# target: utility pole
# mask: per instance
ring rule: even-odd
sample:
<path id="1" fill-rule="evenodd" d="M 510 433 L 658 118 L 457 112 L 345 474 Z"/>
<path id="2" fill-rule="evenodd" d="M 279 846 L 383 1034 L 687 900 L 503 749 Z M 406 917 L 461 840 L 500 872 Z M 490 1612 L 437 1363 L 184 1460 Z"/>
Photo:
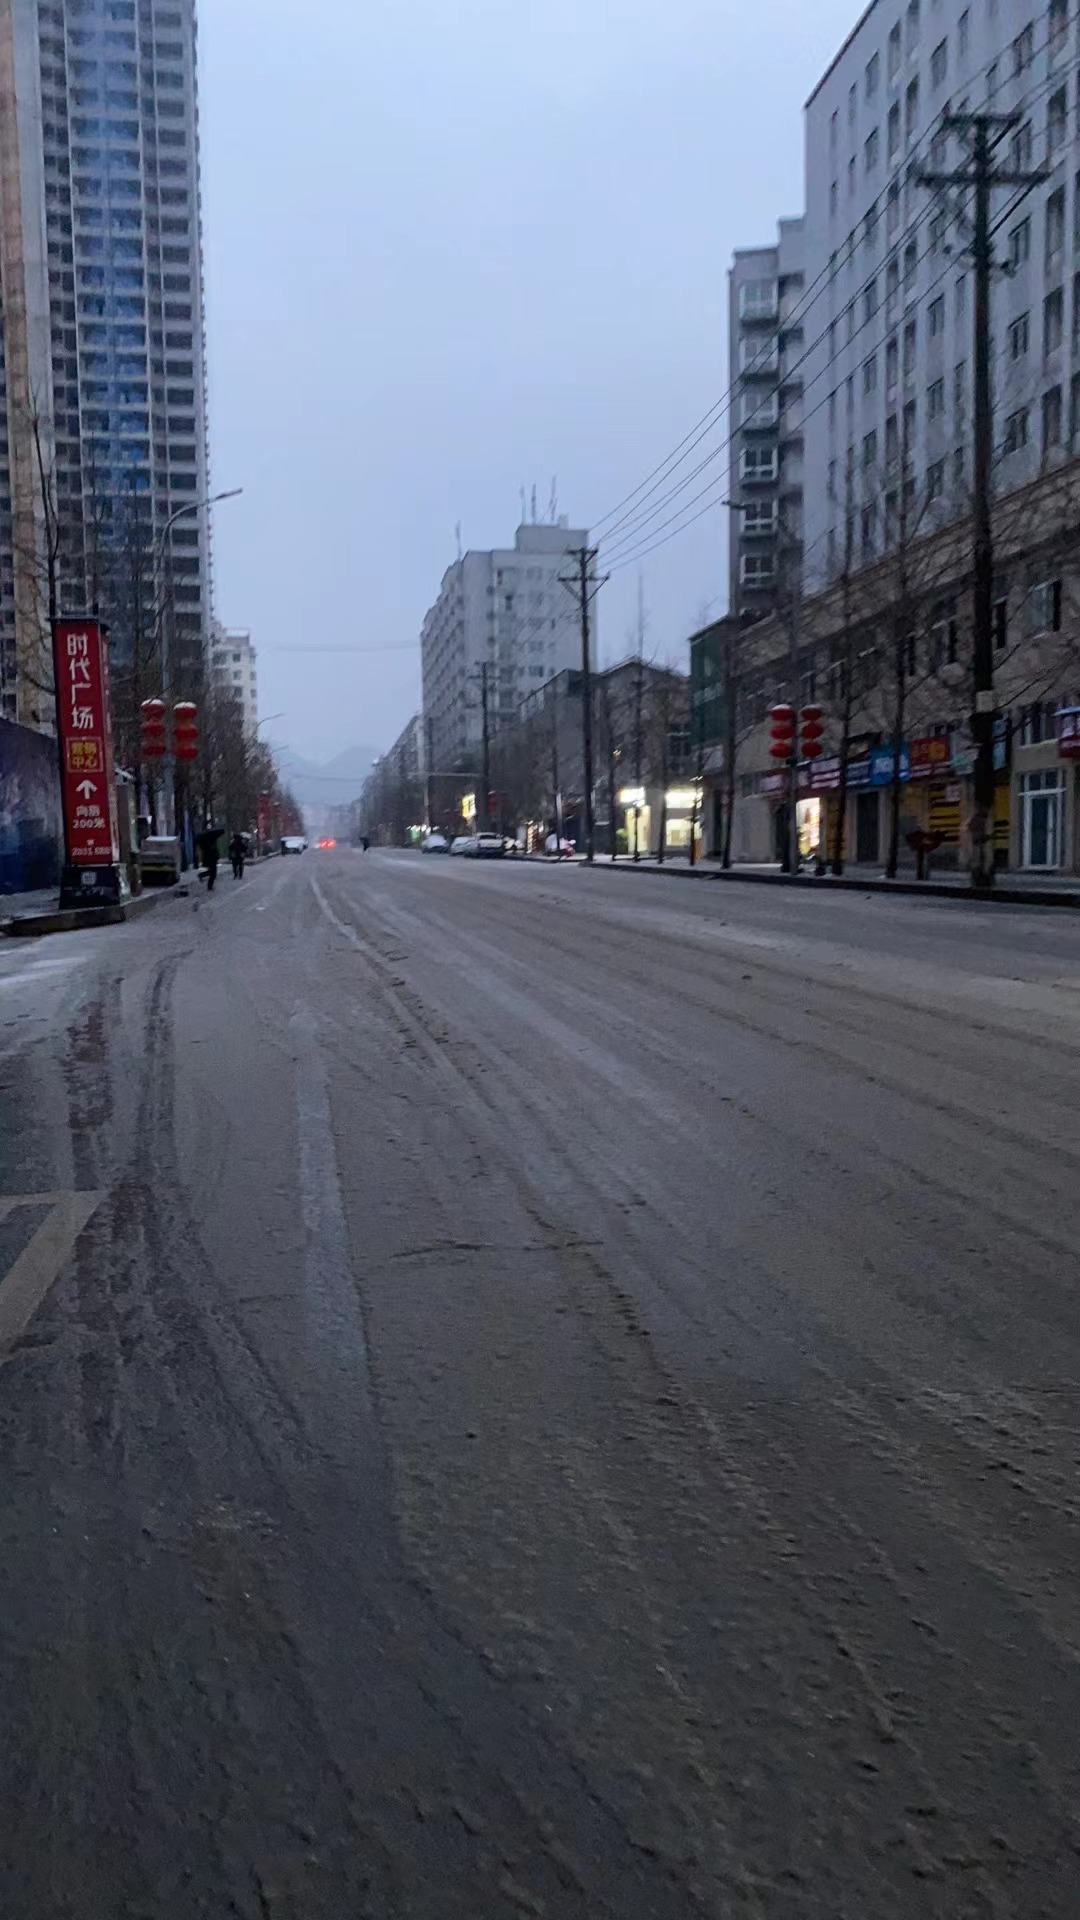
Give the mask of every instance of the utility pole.
<path id="1" fill-rule="evenodd" d="M 597 548 L 582 547 L 573 556 L 578 562 L 578 572 L 569 578 L 559 575 L 560 581 L 578 602 L 581 631 L 582 661 L 582 729 L 586 859 L 591 864 L 594 858 L 593 750 L 591 642 L 590 619 L 591 601 L 607 577 L 599 580 L 591 571 L 597 557 Z"/>
<path id="2" fill-rule="evenodd" d="M 941 127 L 968 140 L 968 164 L 953 173 L 920 173 L 920 183 L 929 187 L 956 187 L 974 190 L 974 216 L 971 254 L 974 274 L 973 513 L 973 701 L 971 731 L 976 754 L 970 856 L 971 886 L 985 890 L 994 884 L 994 834 L 993 545 L 992 508 L 993 412 L 990 341 L 990 292 L 994 261 L 990 198 L 995 188 L 1020 187 L 1025 193 L 1049 177 L 1049 169 L 1006 169 L 994 165 L 994 153 L 1006 135 L 1020 124 L 1020 114 L 960 113 L 945 116 Z"/>

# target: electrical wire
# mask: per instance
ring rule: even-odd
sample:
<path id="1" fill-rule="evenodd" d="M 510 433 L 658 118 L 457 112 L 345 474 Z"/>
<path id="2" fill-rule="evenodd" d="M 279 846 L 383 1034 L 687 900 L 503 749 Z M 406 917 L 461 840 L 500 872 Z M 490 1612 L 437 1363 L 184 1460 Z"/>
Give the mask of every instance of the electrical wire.
<path id="1" fill-rule="evenodd" d="M 737 389 L 733 383 L 665 460 L 597 524 L 597 530 L 639 495 L 645 496 L 631 512 L 616 520 L 604 537 L 609 540 L 625 525 L 625 538 L 644 532 L 664 506 L 677 498 L 708 465 L 721 456 L 728 442 L 721 443 L 649 511 L 642 513 L 646 500 L 658 489 L 649 482 L 663 483 L 701 442 L 722 415 L 730 411 Z M 843 261 L 838 250 L 785 320 L 785 330 L 789 332 L 820 298 L 822 280 L 832 282 L 844 266 L 850 266 L 855 250 L 867 244 L 865 222 Z M 1033 106 L 1041 94 L 1048 92 L 1077 64 L 1075 60 L 1056 67 L 1017 102 L 1016 112 Z M 777 394 L 829 334 L 827 326 L 785 372 L 784 379 L 760 394 L 759 405 Z M 933 122 L 927 125 L 907 152 L 905 170 L 909 176 L 921 149 L 929 141 L 930 145 L 941 135 L 941 115 L 936 115 Z M 922 225 L 935 218 L 940 210 L 932 201 L 905 231 L 908 238 Z M 852 297 L 857 301 L 880 270 L 874 271 Z M 1002 78 L 990 94 L 991 98 L 1009 82 Z M 1033 60 L 1049 43 L 1049 38 L 1033 52 Z M 994 61 L 981 71 L 988 77 Z"/>
<path id="2" fill-rule="evenodd" d="M 714 496 L 708 505 L 692 515 L 663 540 L 652 542 L 652 536 L 673 523 L 678 514 L 657 526 L 649 526 L 657 513 L 692 481 L 693 475 L 640 520 L 636 527 L 630 527 L 613 549 L 604 552 L 604 563 L 613 572 L 619 572 L 655 551 L 685 528 L 692 525 L 715 505 L 717 488 L 730 484 L 730 464 L 727 474 L 686 502 L 680 513 L 704 497 L 707 492 Z M 803 362 L 827 339 L 834 324 L 835 318 L 817 337 L 786 373 L 783 380 L 756 396 L 759 405 L 780 392 Z M 1057 68 L 1024 97 L 1023 106 L 1028 107 L 1035 105 L 1041 94 L 1049 92 L 1064 76 L 1080 68 L 1080 61 L 1074 60 Z M 905 243 L 909 244 L 912 235 L 935 219 L 940 209 L 931 201 L 905 231 Z M 935 292 L 952 269 L 952 259 L 925 291 L 905 308 L 905 317 Z M 1010 219 L 1028 193 L 1025 188 L 1000 217 L 994 232 Z M 878 319 L 879 309 L 856 327 L 849 339 L 854 339 Z M 879 268 L 854 294 L 847 306 L 854 306 L 871 282 L 877 278 Z M 803 395 L 821 379 L 828 376 L 827 364 L 804 386 Z M 713 454 L 695 470 L 695 475 L 727 449 L 729 442 L 715 449 Z M 816 416 L 828 399 L 827 395 L 825 400 L 803 416 L 803 425 Z M 916 267 L 932 253 L 937 242 L 932 242 L 930 247 L 917 257 Z M 643 533 L 649 541 L 648 546 L 634 546 L 635 539 Z"/>

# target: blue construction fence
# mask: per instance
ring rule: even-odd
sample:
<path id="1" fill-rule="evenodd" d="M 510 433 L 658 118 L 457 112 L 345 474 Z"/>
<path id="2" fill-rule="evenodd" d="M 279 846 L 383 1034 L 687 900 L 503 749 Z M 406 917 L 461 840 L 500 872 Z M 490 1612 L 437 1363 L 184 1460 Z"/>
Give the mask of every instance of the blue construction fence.
<path id="1" fill-rule="evenodd" d="M 48 888 L 60 884 L 62 824 L 55 739 L 0 718 L 0 895 Z"/>

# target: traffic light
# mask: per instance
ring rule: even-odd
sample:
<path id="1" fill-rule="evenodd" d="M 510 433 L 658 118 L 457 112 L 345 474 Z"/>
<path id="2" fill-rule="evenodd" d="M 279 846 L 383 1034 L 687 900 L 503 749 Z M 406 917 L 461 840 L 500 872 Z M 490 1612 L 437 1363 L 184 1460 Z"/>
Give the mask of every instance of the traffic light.
<path id="1" fill-rule="evenodd" d="M 198 710 L 194 703 L 187 701 L 176 702 L 173 709 L 173 751 L 177 761 L 193 761 L 198 757 L 199 745 Z"/>
<path id="2" fill-rule="evenodd" d="M 141 754 L 144 761 L 162 758 L 166 752 L 166 709 L 164 701 L 158 697 L 142 701 L 140 711 L 140 734 Z"/>
<path id="3" fill-rule="evenodd" d="M 803 758 L 811 760 L 821 756 L 823 749 L 823 716 L 821 707 L 817 705 L 808 705 L 803 707 L 800 717 L 801 751 Z"/>
<path id="4" fill-rule="evenodd" d="M 771 737 L 770 754 L 774 760 L 790 761 L 795 756 L 795 716 L 793 708 L 786 704 L 777 704 L 770 710 Z"/>

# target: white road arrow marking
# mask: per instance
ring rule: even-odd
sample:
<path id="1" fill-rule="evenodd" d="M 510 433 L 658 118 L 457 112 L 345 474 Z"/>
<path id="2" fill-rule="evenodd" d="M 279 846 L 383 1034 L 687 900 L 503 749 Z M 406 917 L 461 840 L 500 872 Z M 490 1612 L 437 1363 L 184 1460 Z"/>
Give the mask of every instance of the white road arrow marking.
<path id="1" fill-rule="evenodd" d="M 17 1209 L 48 1207 L 48 1213 L 29 1242 L 0 1280 L 0 1365 L 6 1349 L 22 1335 L 49 1288 L 69 1258 L 78 1237 L 104 1196 L 101 1192 L 62 1192 L 0 1197 L 0 1222 Z"/>

